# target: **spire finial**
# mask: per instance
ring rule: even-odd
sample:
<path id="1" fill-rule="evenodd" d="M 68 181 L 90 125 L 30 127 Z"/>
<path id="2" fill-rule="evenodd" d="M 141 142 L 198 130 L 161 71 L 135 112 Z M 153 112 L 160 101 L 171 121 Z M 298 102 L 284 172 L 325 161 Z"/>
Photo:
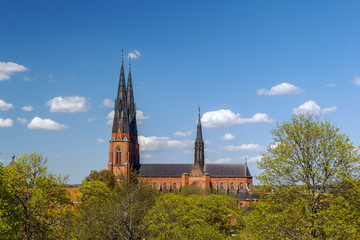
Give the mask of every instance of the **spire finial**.
<path id="1" fill-rule="evenodd" d="M 123 54 L 124 50 L 122 48 L 122 64 L 123 62 Z"/>
<path id="2" fill-rule="evenodd" d="M 129 72 L 131 69 L 131 56 L 129 56 Z"/>

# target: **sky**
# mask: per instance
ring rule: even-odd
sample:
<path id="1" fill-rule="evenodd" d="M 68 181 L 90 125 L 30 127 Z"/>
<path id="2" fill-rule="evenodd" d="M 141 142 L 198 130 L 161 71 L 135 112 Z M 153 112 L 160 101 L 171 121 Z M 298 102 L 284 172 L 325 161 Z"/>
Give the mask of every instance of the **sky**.
<path id="1" fill-rule="evenodd" d="M 13 153 L 17 156 L 34 152 L 41 153 L 46 157 L 49 171 L 56 174 L 69 175 L 69 184 L 80 183 L 91 171 L 107 168 L 113 101 L 116 96 L 123 48 L 125 71 L 127 77 L 130 57 L 134 96 L 137 107 L 138 129 L 142 163 L 192 163 L 198 107 L 201 108 L 206 163 L 244 163 L 246 158 L 253 177 L 261 172 L 256 165 L 273 141 L 270 131 L 297 112 L 311 111 L 341 128 L 341 132 L 347 134 L 356 147 L 360 145 L 359 111 L 360 89 L 360 2 L 323 0 L 315 1 L 259 1 L 137 1 L 2 1 L 0 39 L 0 162 L 5 165 L 9 164 Z"/>

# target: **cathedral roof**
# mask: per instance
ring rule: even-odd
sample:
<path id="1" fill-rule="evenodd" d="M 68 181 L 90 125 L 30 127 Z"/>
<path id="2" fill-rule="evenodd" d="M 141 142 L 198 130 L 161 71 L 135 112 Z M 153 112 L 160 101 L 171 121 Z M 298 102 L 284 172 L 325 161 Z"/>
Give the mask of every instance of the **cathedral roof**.
<path id="1" fill-rule="evenodd" d="M 140 164 L 139 168 L 139 176 L 142 177 L 179 177 L 184 173 L 188 173 L 192 170 L 193 164 Z"/>
<path id="2" fill-rule="evenodd" d="M 183 172 L 189 174 L 194 164 L 140 164 L 138 167 L 140 177 L 180 177 Z M 207 173 L 212 177 L 251 177 L 248 167 L 244 164 L 205 164 L 204 168 L 204 172 Z"/>

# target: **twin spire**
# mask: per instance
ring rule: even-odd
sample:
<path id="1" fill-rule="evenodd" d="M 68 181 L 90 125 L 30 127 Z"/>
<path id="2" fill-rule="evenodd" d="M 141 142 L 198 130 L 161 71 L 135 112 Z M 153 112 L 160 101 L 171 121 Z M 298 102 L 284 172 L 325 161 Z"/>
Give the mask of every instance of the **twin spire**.
<path id="1" fill-rule="evenodd" d="M 197 131 L 195 145 L 194 160 L 194 164 L 198 164 L 202 169 L 204 166 L 204 142 L 202 136 L 202 130 L 200 114 L 200 106 L 199 109 L 197 126 Z"/>
<path id="2" fill-rule="evenodd" d="M 131 72 L 131 63 L 129 63 L 129 72 L 128 76 L 127 87 L 126 88 L 124 69 L 123 58 L 122 54 L 122 61 L 118 89 L 117 98 L 115 99 L 114 110 L 114 117 L 112 133 L 117 133 L 120 128 L 120 133 L 130 133 L 130 136 L 137 136 L 136 111 L 136 105 L 134 101 L 133 89 L 132 85 Z"/>

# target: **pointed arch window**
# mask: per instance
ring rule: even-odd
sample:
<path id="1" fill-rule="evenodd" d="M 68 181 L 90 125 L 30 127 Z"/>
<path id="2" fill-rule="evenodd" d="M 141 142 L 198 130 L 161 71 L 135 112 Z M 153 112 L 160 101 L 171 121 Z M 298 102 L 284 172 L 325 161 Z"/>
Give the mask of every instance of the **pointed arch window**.
<path id="1" fill-rule="evenodd" d="M 163 190 L 166 190 L 166 186 L 167 187 L 165 182 L 163 185 Z"/>
<path id="2" fill-rule="evenodd" d="M 243 183 L 240 183 L 240 189 L 243 189 Z"/>
<path id="3" fill-rule="evenodd" d="M 223 183 L 220 184 L 220 189 L 223 189 Z"/>
<path id="4" fill-rule="evenodd" d="M 176 183 L 174 183 L 173 186 L 174 190 L 176 187 Z"/>
<path id="5" fill-rule="evenodd" d="M 235 184 L 231 183 L 231 189 L 234 189 L 234 185 Z"/>
<path id="6" fill-rule="evenodd" d="M 121 164 L 121 151 L 120 147 L 117 148 L 116 159 L 116 164 Z"/>

